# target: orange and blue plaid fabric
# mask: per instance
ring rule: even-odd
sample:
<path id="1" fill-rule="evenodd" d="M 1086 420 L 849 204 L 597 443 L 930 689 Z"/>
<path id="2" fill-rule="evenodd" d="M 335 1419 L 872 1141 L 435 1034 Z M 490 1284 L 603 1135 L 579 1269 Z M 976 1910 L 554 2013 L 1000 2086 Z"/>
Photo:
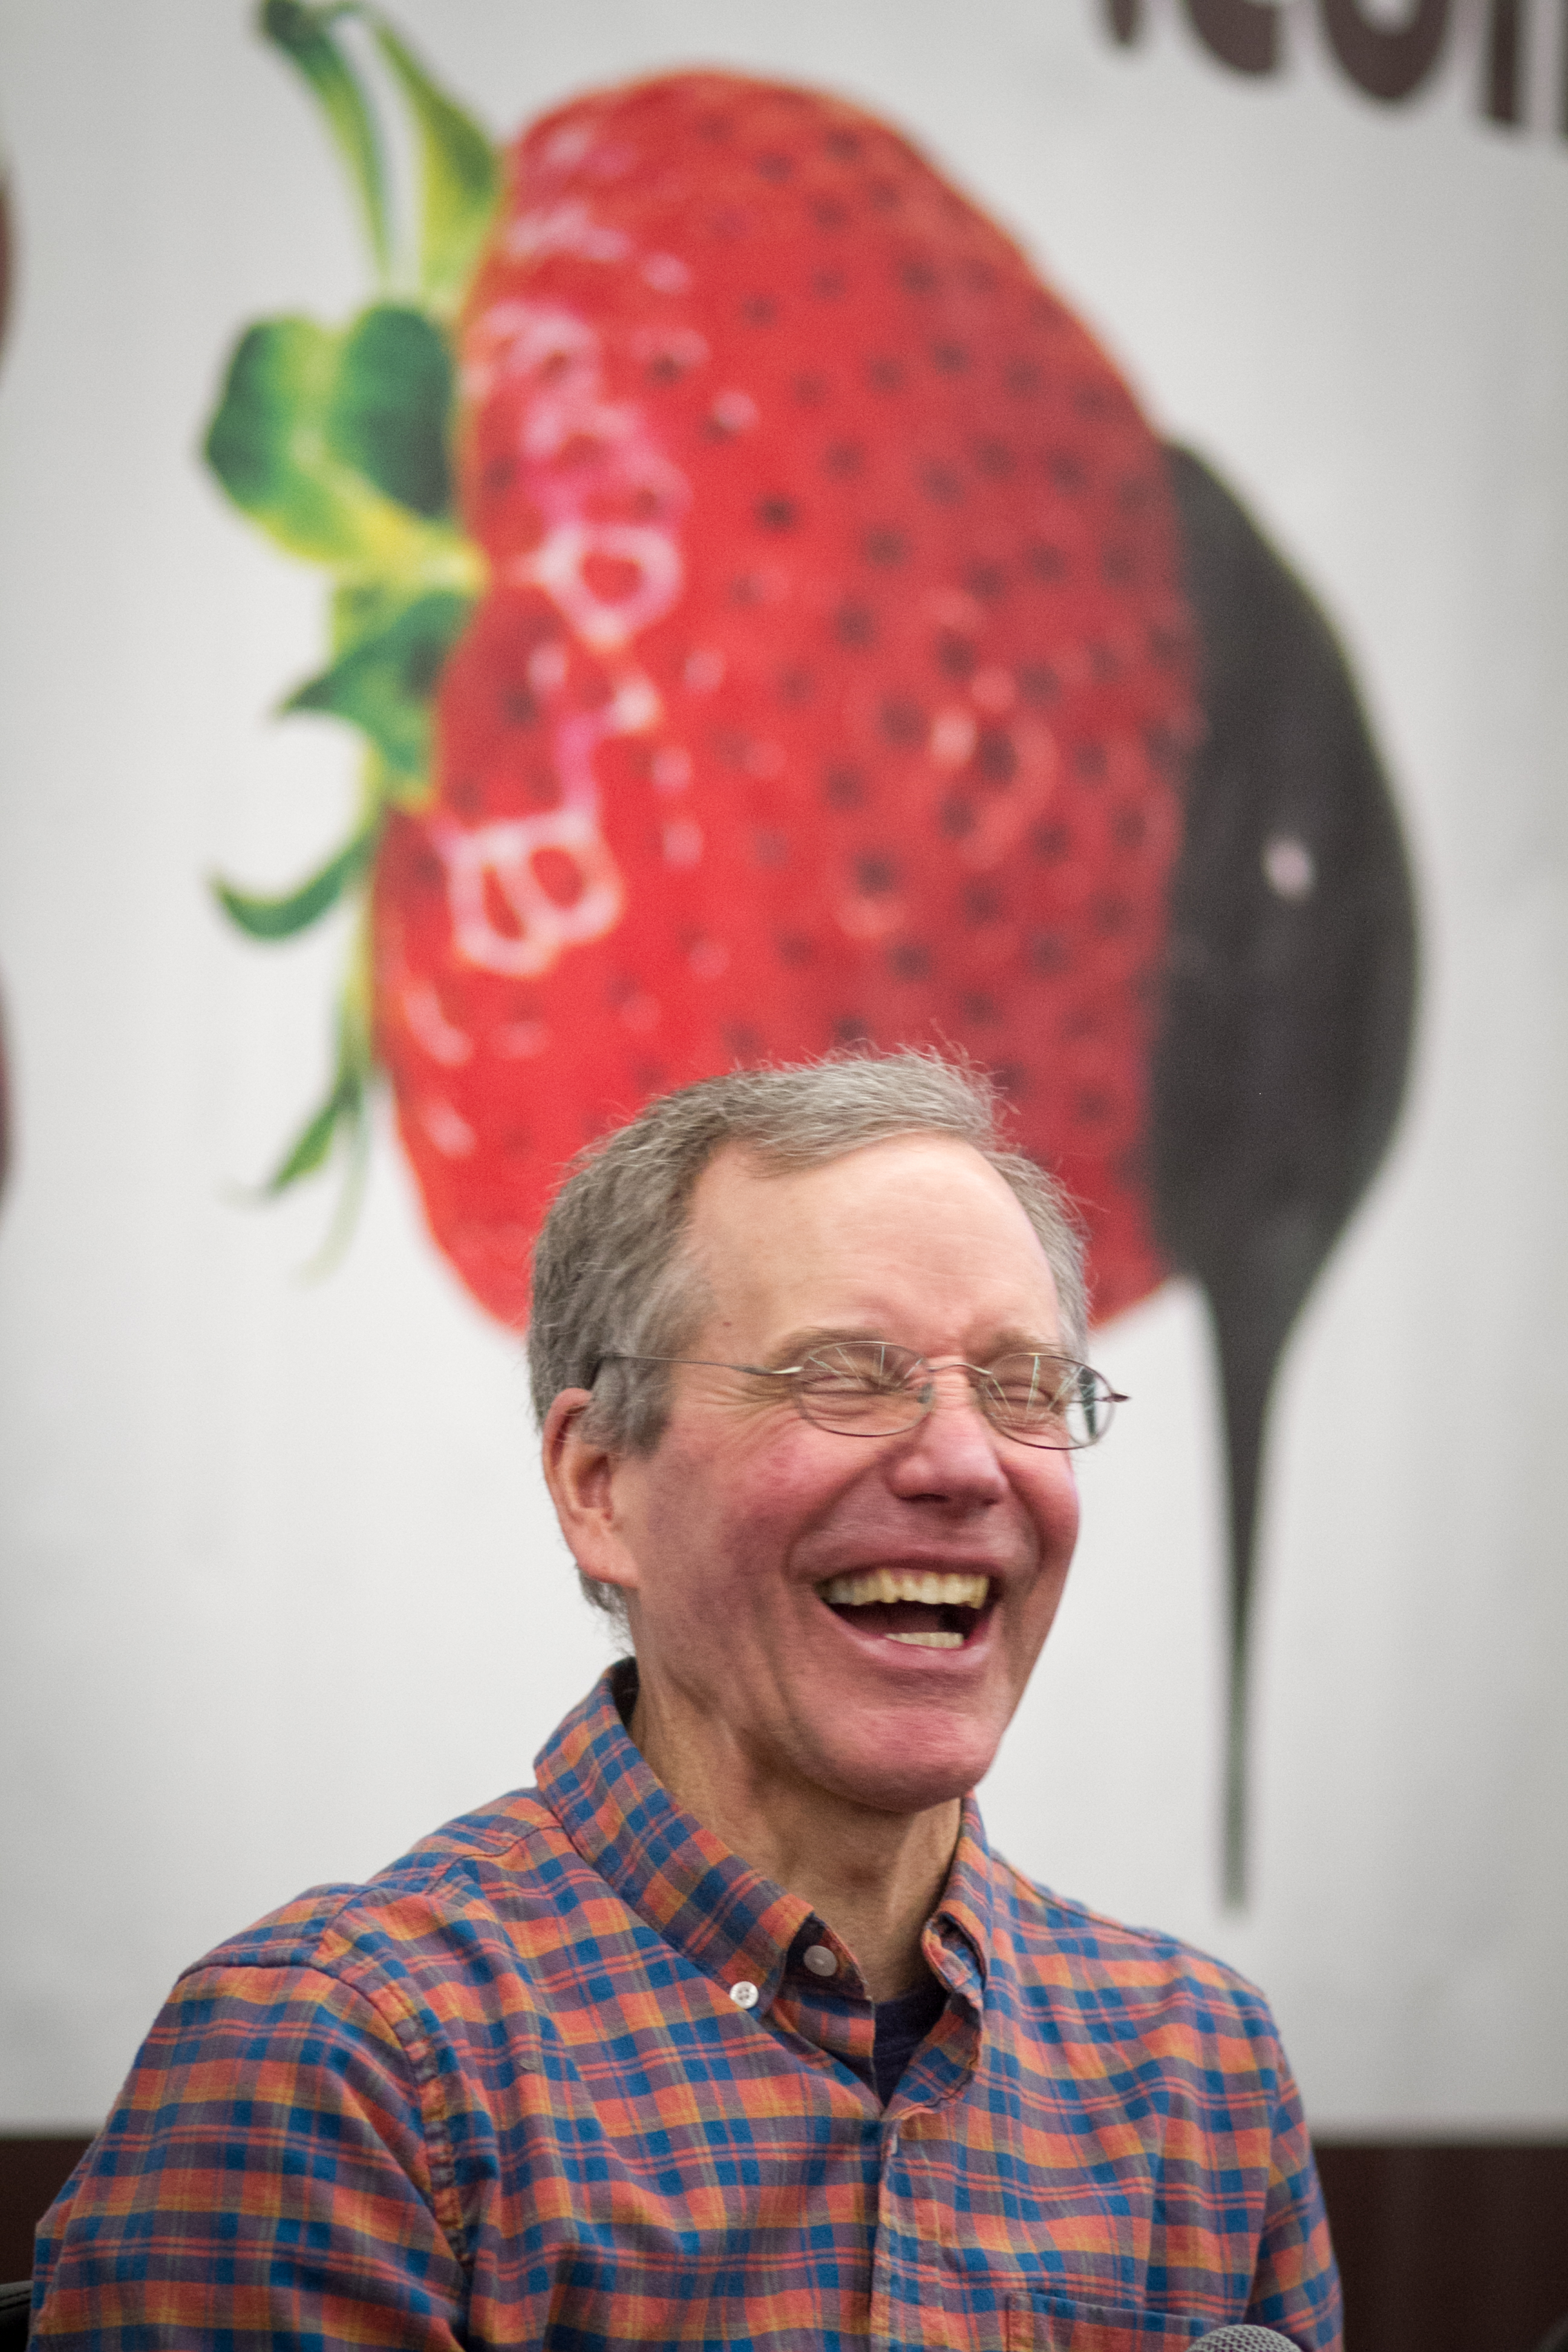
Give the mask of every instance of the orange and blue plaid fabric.
<path id="1" fill-rule="evenodd" d="M 923 1952 L 949 1998 L 885 2110 L 872 2088 L 873 2009 L 851 1956 L 805 1903 L 760 1877 L 666 1797 L 622 1727 L 615 1669 L 569 1717 L 539 1759 L 539 1784 L 447 1826 L 364 1886 L 316 1889 L 184 1974 L 142 2049 L 112 2116 L 39 2231 L 34 2340 L 121 2352 L 350 2347 L 690 2347 L 693 2352 L 834 2352 L 865 2345 L 1001 2352 L 1162 2352 L 1245 2316 L 1316 2352 L 1340 2347 L 1339 2289 L 1300 2107 L 1264 2000 L 1228 1969 L 1169 1938 L 1125 1928 L 1032 1885 L 988 1852 L 973 1801 Z M 839 1961 L 826 1979 L 802 1963 L 813 1943 Z"/>

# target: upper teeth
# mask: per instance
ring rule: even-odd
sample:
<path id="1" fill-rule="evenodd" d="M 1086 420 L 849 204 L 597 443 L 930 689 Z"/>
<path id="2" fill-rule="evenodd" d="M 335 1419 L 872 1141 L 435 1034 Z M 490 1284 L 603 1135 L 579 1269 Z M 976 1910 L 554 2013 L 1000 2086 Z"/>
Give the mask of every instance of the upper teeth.
<path id="1" fill-rule="evenodd" d="M 880 1568 L 873 1570 L 837 1575 L 820 1588 L 824 1599 L 830 1603 L 857 1606 L 878 1602 L 910 1601 L 936 1606 L 984 1607 L 989 1590 L 989 1578 L 980 1574 Z"/>

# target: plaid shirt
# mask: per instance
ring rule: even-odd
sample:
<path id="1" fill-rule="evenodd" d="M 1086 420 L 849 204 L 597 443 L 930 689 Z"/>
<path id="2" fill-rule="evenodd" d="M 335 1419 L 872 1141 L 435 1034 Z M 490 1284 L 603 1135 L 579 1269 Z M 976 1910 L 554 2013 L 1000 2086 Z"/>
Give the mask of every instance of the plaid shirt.
<path id="1" fill-rule="evenodd" d="M 614 1668 L 542 1751 L 538 1783 L 442 1830 L 366 1885 L 318 1889 L 218 1949 L 179 1979 L 107 2125 L 39 2231 L 34 2340 L 108 2347 L 368 2347 L 686 2346 L 789 2352 L 876 2345 L 984 2352 L 1156 2352 L 1245 2316 L 1319 2352 L 1339 2352 L 1339 2294 L 1320 2195 L 1296 2093 L 1263 2000 L 1226 1969 L 1168 1938 L 1126 1928 L 1033 1886 L 989 1853 L 973 1800 L 923 1953 L 949 1999 L 885 2111 L 872 2089 L 873 2007 L 849 1952 L 805 1902 L 759 1876 L 667 1798 L 622 1727 Z M 826 1945 L 840 1964 L 826 1981 L 801 1963 L 808 1944 Z"/>

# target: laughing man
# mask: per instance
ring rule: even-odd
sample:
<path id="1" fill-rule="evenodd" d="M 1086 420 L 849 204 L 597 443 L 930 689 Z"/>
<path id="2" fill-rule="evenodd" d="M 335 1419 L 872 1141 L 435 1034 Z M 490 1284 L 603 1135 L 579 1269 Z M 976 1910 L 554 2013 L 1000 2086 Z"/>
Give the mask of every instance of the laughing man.
<path id="1" fill-rule="evenodd" d="M 1339 2291 L 1300 2106 L 1265 2002 L 1231 1971 L 1168 1937 L 1129 1929 L 1029 1884 L 988 1850 L 974 1798 L 1056 1615 L 1078 1531 L 1074 1452 L 1102 1434 L 1115 1399 L 1084 1362 L 1085 1298 L 1074 1230 L 1049 1180 L 1003 1147 L 984 1087 L 932 1056 L 908 1054 L 730 1076 L 663 1098 L 584 1158 L 559 1194 L 537 1251 L 531 1354 L 550 1492 L 589 1594 L 621 1621 L 632 1645 L 540 1754 L 537 1784 L 442 1829 L 365 1886 L 320 1889 L 220 1948 L 180 1979 L 108 2125 L 40 2231 L 35 2340 L 114 2347 L 962 2347 L 968 2352 L 1156 2352 L 1245 2317 L 1313 2352 L 1339 2352 Z"/>

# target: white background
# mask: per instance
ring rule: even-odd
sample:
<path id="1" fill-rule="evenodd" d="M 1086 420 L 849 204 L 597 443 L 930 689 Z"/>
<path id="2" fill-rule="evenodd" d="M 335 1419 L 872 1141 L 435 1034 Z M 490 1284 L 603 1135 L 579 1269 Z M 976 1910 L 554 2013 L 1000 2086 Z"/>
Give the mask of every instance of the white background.
<path id="1" fill-rule="evenodd" d="M 1097 1357 L 1137 1402 L 1085 1475 L 1089 1528 L 1054 1641 L 984 1795 L 994 1839 L 1033 1874 L 1124 1916 L 1175 1928 L 1243 1965 L 1272 1994 L 1320 2132 L 1562 2130 L 1568 2124 L 1567 1257 L 1564 1242 L 1568 634 L 1568 146 L 1544 121 L 1558 67 L 1536 25 L 1537 127 L 1509 135 L 1479 121 L 1468 36 L 1415 103 L 1373 107 L 1320 56 L 1310 15 L 1290 12 L 1287 74 L 1248 84 L 1207 59 L 1171 11 L 1134 52 L 1113 51 L 1086 0 L 400 0 L 398 21 L 499 131 L 586 84 L 661 66 L 719 61 L 834 86 L 900 121 L 1024 240 L 1128 367 L 1158 424 L 1216 462 L 1327 601 L 1352 651 L 1396 778 L 1420 888 L 1426 951 L 1421 1044 L 1407 1116 L 1380 1183 L 1311 1303 L 1283 1370 L 1266 1514 L 1256 1754 L 1256 1902 L 1241 1919 L 1216 1906 L 1222 1501 L 1213 1382 L 1201 1307 L 1177 1286 L 1100 1335 Z M 21 283 L 0 377 L 0 971 L 12 1063 L 18 1157 L 0 1213 L 0 1542 L 4 1605 L 1 2129 L 94 2125 L 176 1969 L 307 1882 L 365 1874 L 445 1816 L 528 1780 L 534 1749 L 606 1656 L 546 1515 L 516 1349 L 472 1307 L 426 1241 L 389 1139 L 347 1264 L 321 1283 L 299 1280 L 328 1213 L 319 1191 L 267 1212 L 238 1201 L 323 1080 L 331 938 L 264 950 L 222 927 L 203 894 L 211 869 L 280 887 L 342 835 L 353 752 L 331 722 L 264 717 L 321 655 L 321 591 L 226 508 L 194 455 L 235 331 L 263 312 L 344 316 L 369 290 L 347 198 L 314 114 L 234 0 L 2 0 L 0 115 L 14 172 Z"/>

